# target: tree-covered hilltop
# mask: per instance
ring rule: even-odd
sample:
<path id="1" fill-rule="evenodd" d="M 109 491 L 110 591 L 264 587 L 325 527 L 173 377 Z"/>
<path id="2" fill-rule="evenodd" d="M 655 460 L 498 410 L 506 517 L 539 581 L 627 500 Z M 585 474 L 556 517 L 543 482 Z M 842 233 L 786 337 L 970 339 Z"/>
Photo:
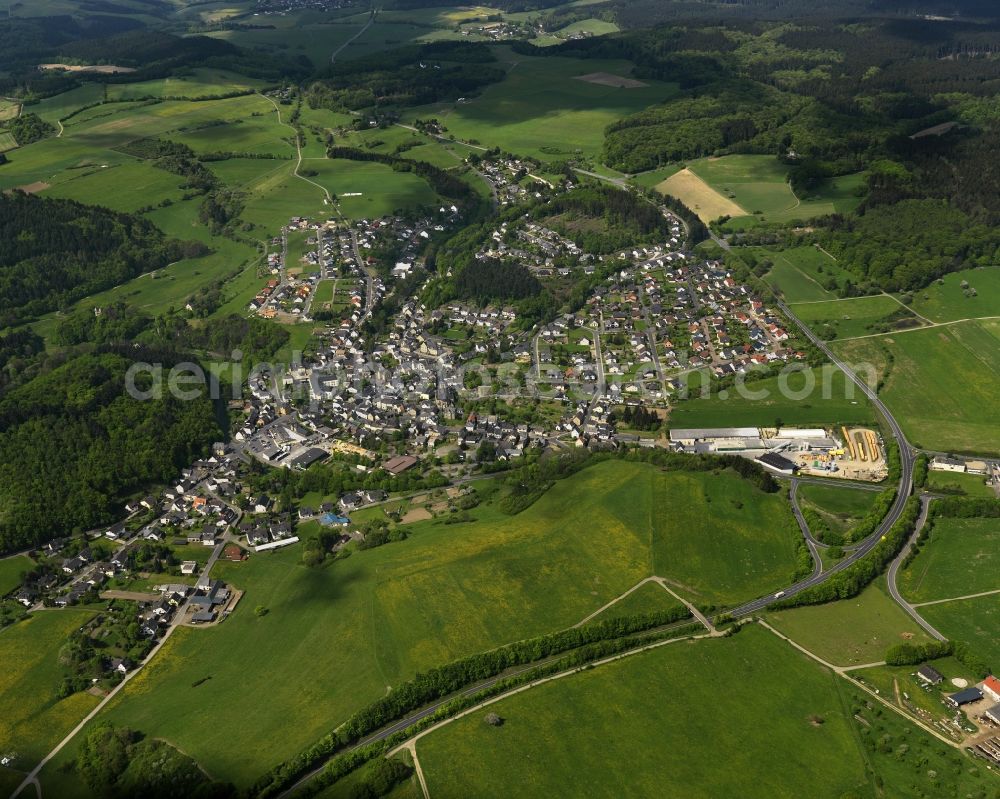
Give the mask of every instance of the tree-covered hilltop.
<path id="1" fill-rule="evenodd" d="M 212 401 L 204 394 L 191 402 L 175 399 L 166 389 L 160 399 L 136 400 L 126 390 L 126 375 L 133 359 L 112 351 L 81 355 L 8 391 L 0 402 L 0 553 L 22 549 L 68 533 L 113 521 L 120 514 L 123 501 L 153 484 L 174 480 L 180 469 L 206 454 L 212 442 L 223 438 Z M 170 360 L 160 354 L 135 351 L 135 357 L 170 366 Z"/>
<path id="2" fill-rule="evenodd" d="M 123 283 L 143 273 L 161 268 L 174 261 L 202 254 L 205 245 L 170 240 L 150 222 L 138 217 L 68 200 L 42 198 L 17 192 L 0 196 L 0 327 L 15 326 L 40 314 L 69 306 L 83 297 Z"/>

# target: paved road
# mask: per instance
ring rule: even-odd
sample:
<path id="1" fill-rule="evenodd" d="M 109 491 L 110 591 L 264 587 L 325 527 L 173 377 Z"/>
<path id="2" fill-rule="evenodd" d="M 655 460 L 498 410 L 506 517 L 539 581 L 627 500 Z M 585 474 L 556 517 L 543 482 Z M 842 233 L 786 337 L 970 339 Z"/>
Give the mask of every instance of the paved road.
<path id="1" fill-rule="evenodd" d="M 821 584 L 835 574 L 849 567 L 869 553 L 902 515 L 907 501 L 912 491 L 912 481 L 915 453 L 895 418 L 873 389 L 853 372 L 850 367 L 834 354 L 823 340 L 818 338 L 783 302 L 777 299 L 776 304 L 789 320 L 796 324 L 810 341 L 855 384 L 882 415 L 898 445 L 900 454 L 900 484 L 893 505 L 873 534 L 860 543 L 857 549 L 826 571 L 791 585 L 778 592 L 755 599 L 731 611 L 731 616 L 740 617 L 758 612 L 780 599 L 788 598 Z M 729 249 L 729 244 L 712 234 L 713 238 L 725 249 Z"/>
<path id="2" fill-rule="evenodd" d="M 948 639 L 922 617 L 912 604 L 903 598 L 898 590 L 896 581 L 899 569 L 915 543 L 927 520 L 929 506 L 933 497 L 922 494 L 921 499 L 921 512 L 913 533 L 903 548 L 890 565 L 887 575 L 887 584 L 892 598 L 929 634 L 941 642 Z"/>
<path id="3" fill-rule="evenodd" d="M 876 493 L 880 493 L 885 490 L 885 486 L 879 483 L 870 483 L 855 481 L 841 480 L 833 478 L 815 477 L 797 475 L 794 480 L 801 484 L 813 484 L 827 487 L 866 491 Z M 776 479 L 783 480 L 787 478 L 781 476 L 776 476 Z"/>
<path id="4" fill-rule="evenodd" d="M 793 513 L 804 537 L 813 559 L 814 566 L 812 576 L 814 578 L 819 577 L 822 571 L 823 567 L 822 561 L 819 549 L 820 543 L 814 537 L 802 512 L 797 499 L 798 481 L 793 479 L 791 483 L 790 497 L 790 501 Z"/>
<path id="5" fill-rule="evenodd" d="M 371 26 L 375 22 L 376 16 L 376 9 L 373 8 L 370 12 L 368 20 L 362 29 L 361 29 L 349 39 L 337 48 L 332 54 L 330 60 L 331 64 L 335 63 L 337 58 L 340 53 L 364 34 Z"/>

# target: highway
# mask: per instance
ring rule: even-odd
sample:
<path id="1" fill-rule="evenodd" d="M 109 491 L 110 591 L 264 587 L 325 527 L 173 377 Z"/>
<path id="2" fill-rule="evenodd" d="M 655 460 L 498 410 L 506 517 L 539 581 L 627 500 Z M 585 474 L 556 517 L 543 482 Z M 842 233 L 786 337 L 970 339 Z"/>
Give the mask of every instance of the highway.
<path id="1" fill-rule="evenodd" d="M 849 567 L 869 553 L 902 515 L 911 492 L 915 453 L 898 423 L 884 403 L 879 399 L 875 391 L 862 380 L 840 359 L 832 352 L 825 342 L 818 338 L 780 299 L 775 302 L 789 320 L 795 323 L 809 340 L 856 385 L 885 419 L 891 433 L 898 445 L 900 454 L 900 482 L 896 497 L 888 513 L 871 536 L 863 540 L 855 550 L 828 570 L 811 576 L 772 594 L 760 597 L 730 611 L 730 616 L 739 617 L 753 614 L 782 599 L 787 599 L 823 583 L 833 575 Z M 712 236 L 725 249 L 729 249 L 728 244 Z"/>

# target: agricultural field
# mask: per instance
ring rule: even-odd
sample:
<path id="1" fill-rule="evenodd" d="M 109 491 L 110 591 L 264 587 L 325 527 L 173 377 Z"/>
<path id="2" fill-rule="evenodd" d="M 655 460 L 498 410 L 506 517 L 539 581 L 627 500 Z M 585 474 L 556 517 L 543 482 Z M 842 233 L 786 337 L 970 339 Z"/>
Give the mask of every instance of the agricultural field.
<path id="1" fill-rule="evenodd" d="M 507 151 L 547 161 L 575 154 L 596 159 L 603 145 L 604 128 L 613 121 L 674 96 L 678 90 L 675 85 L 652 80 L 637 88 L 621 88 L 580 80 L 581 76 L 602 72 L 627 77 L 632 69 L 630 62 L 587 60 L 558 57 L 546 58 L 514 55 L 504 81 L 489 86 L 478 96 L 462 102 L 422 107 L 405 111 L 403 121 L 409 123 L 418 118 L 436 117 L 447 129 L 448 135 L 487 147 L 498 146 Z"/>
<path id="2" fill-rule="evenodd" d="M 921 615 L 950 640 L 967 642 L 972 653 L 991 666 L 992 670 L 1000 670 L 1000 639 L 997 635 L 997 631 L 1000 626 L 1000 593 L 978 598 L 921 606 L 920 611 Z"/>
<path id="3" fill-rule="evenodd" d="M 788 580 L 794 568 L 796 532 L 788 507 L 779 495 L 765 495 L 732 474 L 664 473 L 648 465 L 616 461 L 601 463 L 558 483 L 531 507 L 512 519 L 488 503 L 473 511 L 478 521 L 452 526 L 435 520 L 413 524 L 411 538 L 311 569 L 300 566 L 298 549 L 253 557 L 240 564 L 218 563 L 218 576 L 246 592 L 245 606 L 269 608 L 266 617 L 237 611 L 225 624 L 209 629 L 180 629 L 101 717 L 170 740 L 218 778 L 245 784 L 274 763 L 301 750 L 352 712 L 421 669 L 506 642 L 574 625 L 654 572 L 672 580 L 678 592 L 698 602 L 719 604 L 752 597 Z M 248 706 L 244 699 L 247 684 L 267 685 L 266 700 Z M 305 662 L 316 679 L 282 680 L 277 675 L 300 673 Z M 213 713 L 202 711 L 206 697 L 211 697 Z M 662 507 L 677 508 L 673 514 L 653 513 Z"/>
<path id="4" fill-rule="evenodd" d="M 76 609 L 39 611 L 0 631 L 0 660 L 5 666 L 0 677 L 0 741 L 5 753 L 13 749 L 18 756 L 14 767 L 28 771 L 99 702 L 97 697 L 84 693 L 76 693 L 67 698 L 58 697 L 64 674 L 59 663 L 59 652 L 71 632 L 93 616 L 93 611 Z"/>
<path id="5" fill-rule="evenodd" d="M 763 155 L 731 155 L 717 158 L 698 159 L 687 164 L 687 168 L 704 181 L 721 196 L 731 200 L 748 214 L 757 215 L 762 221 L 787 222 L 840 212 L 851 212 L 860 202 L 860 197 L 855 196 L 855 190 L 863 184 L 863 176 L 859 174 L 830 179 L 809 197 L 796 197 L 788 182 L 789 168 L 774 157 Z"/>
<path id="6" fill-rule="evenodd" d="M 21 108 L 20 102 L 3 98 L 0 98 L 0 124 L 15 118 L 19 115 Z"/>
<path id="7" fill-rule="evenodd" d="M 31 570 L 35 564 L 27 555 L 16 555 L 0 559 L 0 597 L 4 596 L 20 586 L 21 582 L 20 577 L 22 572 Z"/>
<path id="8" fill-rule="evenodd" d="M 883 381 L 880 397 L 899 420 L 912 445 L 937 451 L 994 454 L 1000 451 L 1000 428 L 982 409 L 992 407 L 1000 393 L 1000 320 L 966 322 L 843 342 L 833 342 L 835 351 L 849 363 L 865 365 L 865 369 Z"/>
<path id="9" fill-rule="evenodd" d="M 867 399 L 840 371 L 832 368 L 828 370 L 814 369 L 792 373 L 785 379 L 774 377 L 746 383 L 746 392 L 767 392 L 762 398 L 743 397 L 735 387 L 702 398 L 698 382 L 691 383 L 690 398 L 677 401 L 670 410 L 669 426 L 680 428 L 699 427 L 774 426 L 778 420 L 783 425 L 870 424 L 875 418 L 874 411 Z M 787 386 L 791 396 L 783 396 L 782 385 Z M 829 387 L 828 398 L 824 398 L 824 382 Z"/>
<path id="10" fill-rule="evenodd" d="M 843 285 L 849 274 L 837 264 L 833 258 L 818 248 L 802 246 L 781 250 L 772 250 L 755 247 L 752 251 L 757 258 L 770 260 L 774 264 L 765 277 L 766 282 L 776 291 L 781 293 L 785 300 L 790 303 L 836 300 L 835 288 Z"/>
<path id="11" fill-rule="evenodd" d="M 1000 589 L 1000 522 L 996 519 L 972 518 L 940 518 L 935 521 L 929 541 L 924 544 L 916 558 L 900 573 L 898 582 L 901 593 L 911 602 L 924 602 Z"/>
<path id="12" fill-rule="evenodd" d="M 846 338 L 868 335 L 878 331 L 879 323 L 889 323 L 888 319 L 896 315 L 903 314 L 912 321 L 916 321 L 907 308 L 894 298 L 888 295 L 882 295 L 790 304 L 791 310 L 820 337 L 825 339 Z"/>
<path id="13" fill-rule="evenodd" d="M 810 785 L 810 797 L 876 796 L 874 782 L 889 796 L 910 798 L 934 783 L 919 763 L 948 774 L 947 784 L 930 788 L 936 796 L 956 797 L 981 788 L 995 777 L 890 713 L 870 708 L 851 686 L 761 628 L 751 626 L 732 638 L 668 645 L 539 686 L 480 709 L 417 740 L 417 752 L 431 796 L 498 795 L 533 797 L 573 794 L 613 798 L 624 794 L 699 797 L 740 796 L 748 799 L 801 796 L 801 785 Z M 721 698 L 725 702 L 724 724 L 716 712 L 691 712 L 715 707 Z M 489 711 L 501 716 L 504 724 L 494 728 L 483 721 Z M 889 743 L 886 755 L 877 751 L 873 742 L 880 737 Z M 720 692 L 739 673 L 740 689 Z M 725 767 L 711 767 L 719 752 L 725 752 Z M 909 743 L 895 754 L 899 740 Z M 518 763 L 513 775 L 508 764 Z"/>
<path id="14" fill-rule="evenodd" d="M 949 273 L 929 286 L 913 294 L 912 308 L 918 313 L 934 322 L 941 322 L 996 316 L 1000 315 L 1000 265 Z M 967 288 L 962 287 L 963 282 L 967 284 Z"/>
<path id="15" fill-rule="evenodd" d="M 844 532 L 863 517 L 870 510 L 878 496 L 876 492 L 860 490 L 854 490 L 824 486 L 812 483 L 800 483 L 797 495 L 800 505 L 804 508 L 809 507 L 819 513 L 835 532 Z"/>
<path id="16" fill-rule="evenodd" d="M 866 588 L 856 597 L 823 605 L 799 607 L 766 613 L 768 622 L 790 638 L 836 666 L 854 666 L 883 660 L 886 650 L 893 645 L 907 642 L 924 643 L 932 640 L 889 596 L 883 578 Z"/>
<path id="17" fill-rule="evenodd" d="M 696 214 L 704 223 L 710 223 L 723 216 L 738 217 L 747 216 L 748 212 L 732 199 L 721 194 L 709 185 L 705 180 L 686 167 L 654 186 L 661 194 L 670 196 L 680 200 Z"/>
<path id="18" fill-rule="evenodd" d="M 679 607 L 680 603 L 660 585 L 654 582 L 649 582 L 643 584 L 627 595 L 608 607 L 597 616 L 595 620 L 625 616 L 660 612 Z"/>

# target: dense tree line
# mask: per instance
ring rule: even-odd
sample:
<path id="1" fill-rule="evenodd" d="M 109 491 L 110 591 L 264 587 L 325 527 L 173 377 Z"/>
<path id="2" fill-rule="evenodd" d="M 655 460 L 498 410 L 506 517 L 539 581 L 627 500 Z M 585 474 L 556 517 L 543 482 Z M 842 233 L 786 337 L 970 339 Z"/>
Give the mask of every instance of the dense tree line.
<path id="1" fill-rule="evenodd" d="M 213 782 L 193 759 L 177 750 L 163 740 L 145 738 L 139 733 L 127 727 L 116 727 L 107 722 L 102 722 L 89 731 L 82 742 L 74 764 L 77 771 L 93 795 L 107 799 L 125 799 L 129 797 L 147 797 L 151 799 L 170 799 L 179 795 L 196 799 L 230 799 L 236 796 L 236 789 L 230 784 Z"/>
<path id="2" fill-rule="evenodd" d="M 52 136 L 56 134 L 56 127 L 44 120 L 36 114 L 28 112 L 21 115 L 3 124 L 14 137 L 18 145 L 22 147 Z"/>
<path id="3" fill-rule="evenodd" d="M 485 259 L 476 259 L 467 264 L 458 274 L 455 279 L 456 294 L 461 298 L 470 299 L 482 304 L 492 301 L 518 300 L 537 295 L 543 288 L 527 267 L 517 263 Z"/>
<path id="4" fill-rule="evenodd" d="M 137 158 L 151 161 L 153 166 L 183 177 L 187 180 L 183 187 L 203 194 L 219 187 L 220 181 L 210 170 L 201 163 L 192 149 L 185 144 L 156 138 L 136 139 L 120 147 L 119 151 Z"/>
<path id="5" fill-rule="evenodd" d="M 5 509 L 0 521 L 0 551 L 12 551 L 39 544 L 70 531 L 88 529 L 119 517 L 125 499 L 152 484 L 172 480 L 180 469 L 206 454 L 211 443 L 222 438 L 212 403 L 204 394 L 192 402 L 173 398 L 165 387 L 161 398 L 135 399 L 126 392 L 126 373 L 133 361 L 122 355 L 108 352 L 81 355 L 8 391 L 0 402 L 0 505 Z M 171 363 L 164 353 L 148 353 L 128 347 L 135 357 L 163 363 L 168 371 Z M 136 384 L 139 389 L 150 389 L 152 378 L 140 377 Z"/>
<path id="6" fill-rule="evenodd" d="M 887 665 L 893 666 L 916 665 L 926 661 L 944 657 L 953 653 L 954 647 L 951 641 L 931 641 L 920 644 L 904 643 L 892 646 L 886 651 L 885 658 Z"/>
<path id="7" fill-rule="evenodd" d="M 631 429 L 636 429 L 650 432 L 660 430 L 663 424 L 661 417 L 654 411 L 648 409 L 642 405 L 626 405 L 619 411 L 615 411 L 613 415 L 615 421 L 619 424 Z"/>
<path id="8" fill-rule="evenodd" d="M 83 309 L 60 320 L 53 337 L 54 343 L 60 346 L 71 346 L 84 343 L 104 344 L 109 342 L 130 341 L 152 325 L 152 318 L 121 301 L 96 311 L 91 309 Z"/>
<path id="9" fill-rule="evenodd" d="M 303 95 L 311 107 L 345 111 L 384 106 L 394 107 L 424 105 L 472 96 L 485 86 L 503 79 L 506 73 L 503 69 L 492 65 L 496 60 L 489 48 L 482 43 L 449 41 L 442 41 L 418 46 L 407 46 L 365 57 L 336 62 L 325 70 L 321 78 L 308 86 Z"/>
<path id="10" fill-rule="evenodd" d="M 564 235 L 574 240 L 584 251 L 599 254 L 608 254 L 637 244 L 662 243 L 669 237 L 669 224 L 657 205 L 650 202 L 642 195 L 612 187 L 603 186 L 595 187 L 585 186 L 557 196 L 546 203 L 536 206 L 531 213 L 537 219 L 544 220 Z M 594 229 L 591 225 L 579 226 L 580 219 L 597 219 L 603 221 L 603 229 Z"/>
<path id="11" fill-rule="evenodd" d="M 125 282 L 144 272 L 161 268 L 172 262 L 204 253 L 204 245 L 197 243 L 188 244 L 168 239 L 151 223 L 141 218 L 67 200 L 47 199 L 18 192 L 0 195 L 0 326 L 14 326 L 37 315 L 68 306 L 83 297 Z"/>

